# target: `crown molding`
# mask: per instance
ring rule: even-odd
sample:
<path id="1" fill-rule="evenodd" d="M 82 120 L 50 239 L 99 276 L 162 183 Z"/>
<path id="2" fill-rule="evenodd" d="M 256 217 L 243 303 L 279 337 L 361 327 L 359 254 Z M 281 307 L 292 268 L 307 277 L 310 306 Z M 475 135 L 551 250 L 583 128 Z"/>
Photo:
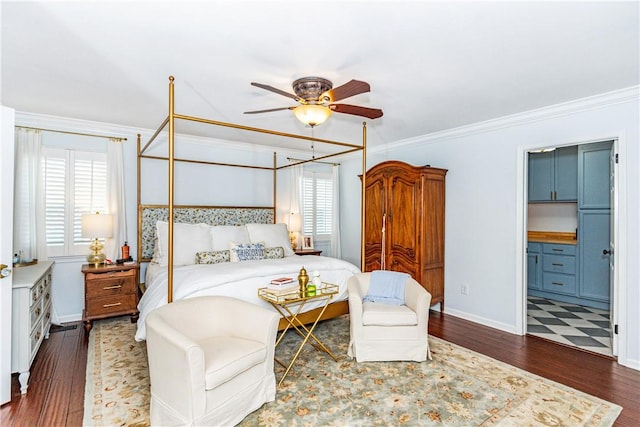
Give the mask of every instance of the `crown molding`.
<path id="1" fill-rule="evenodd" d="M 604 107 L 640 100 L 640 86 L 634 86 L 579 99 L 510 115 L 459 127 L 389 143 L 368 150 L 368 152 L 374 153 L 382 151 L 388 152 L 406 148 L 420 144 L 421 145 L 493 131 L 501 129 L 573 114 Z"/>

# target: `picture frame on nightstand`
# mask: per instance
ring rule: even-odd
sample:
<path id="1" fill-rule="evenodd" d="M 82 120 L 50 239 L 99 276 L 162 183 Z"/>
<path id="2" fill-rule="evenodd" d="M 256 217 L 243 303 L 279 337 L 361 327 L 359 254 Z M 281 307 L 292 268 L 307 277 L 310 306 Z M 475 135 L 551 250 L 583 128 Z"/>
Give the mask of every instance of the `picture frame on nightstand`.
<path id="1" fill-rule="evenodd" d="M 303 250 L 308 249 L 313 249 L 313 237 L 311 236 L 305 235 L 304 237 L 303 235 L 302 242 L 303 242 L 302 247 Z"/>

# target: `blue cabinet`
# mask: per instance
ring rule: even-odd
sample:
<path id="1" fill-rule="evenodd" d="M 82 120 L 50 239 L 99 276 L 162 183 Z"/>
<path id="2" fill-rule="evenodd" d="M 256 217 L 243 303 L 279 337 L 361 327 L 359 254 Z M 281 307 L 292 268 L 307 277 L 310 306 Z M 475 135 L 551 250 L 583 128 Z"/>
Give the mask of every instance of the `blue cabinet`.
<path id="1" fill-rule="evenodd" d="M 608 142 L 580 145 L 578 153 L 578 192 L 579 190 L 578 205 L 578 209 L 610 209 L 610 201 L 611 157 L 612 141 Z"/>
<path id="2" fill-rule="evenodd" d="M 578 219 L 579 229 L 578 237 L 580 247 L 579 256 L 580 274 L 579 293 L 581 297 L 609 303 L 610 297 L 610 255 L 602 252 L 610 248 L 610 210 L 605 208 L 600 210 L 580 210 Z"/>
<path id="3" fill-rule="evenodd" d="M 540 243 L 530 242 L 529 241 L 527 249 L 527 285 L 530 290 L 538 290 L 542 289 L 541 277 L 542 275 L 542 252 Z"/>
<path id="4" fill-rule="evenodd" d="M 529 202 L 549 202 L 553 201 L 562 202 L 574 202 L 577 200 L 578 188 L 578 146 L 572 146 L 570 147 L 562 147 L 550 152 L 534 153 L 529 153 L 528 182 L 528 190 Z"/>

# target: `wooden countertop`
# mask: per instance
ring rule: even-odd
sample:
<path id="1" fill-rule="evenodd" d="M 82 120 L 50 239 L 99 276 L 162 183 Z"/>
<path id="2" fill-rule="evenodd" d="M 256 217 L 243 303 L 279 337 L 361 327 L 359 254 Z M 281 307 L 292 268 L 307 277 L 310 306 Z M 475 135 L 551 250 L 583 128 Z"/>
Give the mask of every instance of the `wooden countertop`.
<path id="1" fill-rule="evenodd" d="M 528 231 L 528 241 L 544 243 L 570 244 L 577 245 L 577 238 L 576 233 L 570 232 L 558 232 L 536 231 Z"/>

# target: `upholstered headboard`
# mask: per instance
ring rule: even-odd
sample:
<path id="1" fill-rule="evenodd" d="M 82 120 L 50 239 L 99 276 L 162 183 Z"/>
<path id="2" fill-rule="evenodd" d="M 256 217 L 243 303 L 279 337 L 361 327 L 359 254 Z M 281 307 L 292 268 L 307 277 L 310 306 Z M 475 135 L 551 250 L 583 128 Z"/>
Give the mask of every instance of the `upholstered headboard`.
<path id="1" fill-rule="evenodd" d="M 254 223 L 269 224 L 274 223 L 274 207 L 219 207 L 197 206 L 180 206 L 174 208 L 174 222 L 195 224 L 202 223 L 213 225 L 242 225 Z M 156 221 L 168 221 L 168 207 L 156 205 L 139 205 L 138 246 L 141 250 L 139 258 L 141 262 L 149 261 L 153 257 L 156 240 Z"/>

